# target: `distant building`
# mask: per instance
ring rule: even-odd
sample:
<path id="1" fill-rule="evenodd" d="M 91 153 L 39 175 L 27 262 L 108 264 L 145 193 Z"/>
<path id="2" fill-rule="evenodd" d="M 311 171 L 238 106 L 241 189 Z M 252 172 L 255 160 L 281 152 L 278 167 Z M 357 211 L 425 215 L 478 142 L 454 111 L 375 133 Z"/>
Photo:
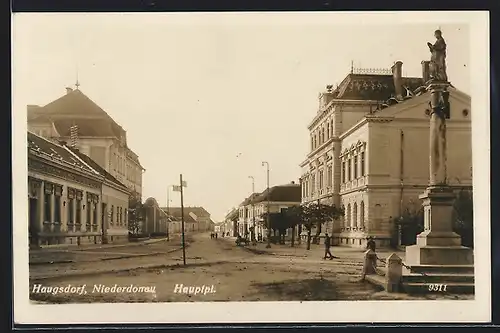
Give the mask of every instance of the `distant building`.
<path id="1" fill-rule="evenodd" d="M 28 132 L 27 137 L 28 162 L 29 244 L 35 247 L 42 245 L 94 243 L 106 242 L 107 235 L 115 230 L 127 229 L 127 218 L 119 212 L 126 211 L 128 200 L 128 191 L 125 186 L 108 174 L 99 169 L 84 155 L 69 147 Z M 116 208 L 111 218 L 115 218 L 118 228 L 110 228 L 108 203 L 114 203 Z M 118 236 L 113 242 L 121 240 Z"/>
<path id="2" fill-rule="evenodd" d="M 387 246 L 394 242 L 394 218 L 400 215 L 411 202 L 419 203 L 418 195 L 427 187 L 429 179 L 429 119 L 428 115 L 430 96 L 425 90 L 425 83 L 428 78 L 428 62 L 422 62 L 422 77 L 402 77 L 402 62 L 396 62 L 390 71 L 353 70 L 338 87 L 329 86 L 320 96 L 318 111 L 309 125 L 310 135 L 310 151 L 301 165 L 302 203 L 319 202 L 345 208 L 345 217 L 336 222 L 329 222 L 324 230 L 330 233 L 337 244 L 359 247 L 365 247 L 367 236 L 373 236 L 379 246 Z M 457 187 L 472 185 L 471 112 L 470 96 L 451 87 L 449 96 L 451 115 L 447 122 L 447 156 L 449 184 Z"/>
<path id="3" fill-rule="evenodd" d="M 157 202 L 154 198 L 150 197 L 145 202 L 143 206 L 144 212 L 144 223 L 142 227 L 142 234 L 152 235 L 155 234 L 167 234 L 168 231 L 174 233 L 172 229 L 171 231 L 168 224 L 171 220 L 170 217 L 160 208 Z"/>
<path id="4" fill-rule="evenodd" d="M 266 238 L 267 233 L 266 222 L 262 217 L 268 210 L 268 204 L 270 213 L 278 213 L 289 207 L 296 206 L 301 204 L 301 185 L 291 181 L 291 183 L 282 185 L 274 186 L 260 193 L 255 193 L 241 203 L 238 208 L 237 232 L 243 237 L 245 234 L 246 229 L 250 235 L 251 228 L 255 227 L 255 235 L 258 239 L 259 235 Z M 235 218 L 230 213 L 226 218 L 230 220 Z M 290 231 L 286 234 L 291 236 Z"/>
<path id="5" fill-rule="evenodd" d="M 185 232 L 204 232 L 208 231 L 213 230 L 213 222 L 211 219 L 211 215 L 202 207 L 184 207 L 184 214 Z M 162 210 L 169 215 L 173 216 L 177 221 L 182 221 L 182 216 L 181 207 L 161 207 Z"/>
<path id="6" fill-rule="evenodd" d="M 129 190 L 140 198 L 142 194 L 142 174 L 144 169 L 139 161 L 137 154 L 132 151 L 127 144 L 126 131 L 120 126 L 101 108 L 78 89 L 67 88 L 67 94 L 44 106 L 28 105 L 28 130 L 40 136 L 67 142 L 69 146 L 75 146 L 81 152 L 93 159 L 97 164 L 126 186 Z"/>
<path id="7" fill-rule="evenodd" d="M 239 210 L 236 208 L 232 208 L 226 215 L 224 221 L 224 228 L 226 231 L 226 233 L 229 232 L 229 236 L 236 237 L 238 233 L 238 228 Z"/>

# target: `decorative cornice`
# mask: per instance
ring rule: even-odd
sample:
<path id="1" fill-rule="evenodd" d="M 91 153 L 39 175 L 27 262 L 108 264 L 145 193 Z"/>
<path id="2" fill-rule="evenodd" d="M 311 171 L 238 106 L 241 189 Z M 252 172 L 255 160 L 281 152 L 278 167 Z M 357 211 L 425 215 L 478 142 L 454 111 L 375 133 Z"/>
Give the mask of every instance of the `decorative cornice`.
<path id="1" fill-rule="evenodd" d="M 61 179 L 68 180 L 94 188 L 101 188 L 102 180 L 97 177 L 91 177 L 87 175 L 77 174 L 69 170 L 53 165 L 47 161 L 41 161 L 34 157 L 28 159 L 28 169 L 32 171 L 37 172 L 51 176 L 57 177 Z"/>

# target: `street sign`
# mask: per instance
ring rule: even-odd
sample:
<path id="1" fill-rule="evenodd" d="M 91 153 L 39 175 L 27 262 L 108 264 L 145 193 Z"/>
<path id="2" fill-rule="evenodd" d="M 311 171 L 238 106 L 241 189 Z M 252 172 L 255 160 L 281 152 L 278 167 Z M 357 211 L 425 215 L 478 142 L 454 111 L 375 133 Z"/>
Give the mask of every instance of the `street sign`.
<path id="1" fill-rule="evenodd" d="M 181 186 L 177 185 L 173 185 L 173 191 L 181 192 Z"/>

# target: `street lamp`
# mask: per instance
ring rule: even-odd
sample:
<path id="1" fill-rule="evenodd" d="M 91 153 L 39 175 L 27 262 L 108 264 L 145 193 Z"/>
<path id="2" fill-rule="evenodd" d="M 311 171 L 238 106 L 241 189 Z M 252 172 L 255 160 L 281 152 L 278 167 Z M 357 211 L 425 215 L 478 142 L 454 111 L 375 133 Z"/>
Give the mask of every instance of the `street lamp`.
<path id="1" fill-rule="evenodd" d="M 255 239 L 255 232 L 256 228 L 255 221 L 255 213 L 254 204 L 252 196 L 254 195 L 255 191 L 255 180 L 253 176 L 249 176 L 248 178 L 252 179 L 252 192 L 251 196 L 252 204 L 252 221 L 253 223 L 251 235 L 252 241 L 256 240 Z"/>
<path id="2" fill-rule="evenodd" d="M 271 238 L 270 218 L 270 201 L 269 182 L 269 163 L 263 160 L 262 165 L 262 167 L 266 165 L 267 169 L 267 230 L 267 243 L 266 248 L 270 248 L 271 246 L 271 242 L 270 238 Z"/>

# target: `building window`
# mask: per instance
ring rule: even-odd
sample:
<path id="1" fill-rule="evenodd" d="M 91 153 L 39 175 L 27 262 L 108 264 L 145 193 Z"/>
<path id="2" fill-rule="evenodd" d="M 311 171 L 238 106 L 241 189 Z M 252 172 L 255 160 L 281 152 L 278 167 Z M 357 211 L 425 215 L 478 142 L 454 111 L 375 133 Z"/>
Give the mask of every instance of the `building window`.
<path id="1" fill-rule="evenodd" d="M 74 217 L 74 199 L 72 198 L 68 200 L 68 205 L 67 203 L 68 211 L 68 222 L 72 224 L 73 224 L 75 220 Z"/>
<path id="2" fill-rule="evenodd" d="M 356 154 L 354 157 L 354 179 L 357 179 L 358 177 L 358 157 Z"/>
<path id="3" fill-rule="evenodd" d="M 319 173 L 319 190 L 323 189 L 324 187 L 324 173 L 322 169 Z"/>
<path id="4" fill-rule="evenodd" d="M 327 181 L 327 185 L 328 187 L 332 187 L 333 185 L 333 171 L 332 166 L 329 166 L 328 168 Z"/>
<path id="5" fill-rule="evenodd" d="M 361 157 L 360 155 L 361 159 L 360 163 L 361 165 L 361 176 L 365 176 L 366 175 L 365 172 L 365 152 L 361 152 Z"/>
<path id="6" fill-rule="evenodd" d="M 58 195 L 56 195 L 55 198 L 55 204 L 54 217 L 54 221 L 60 223 L 61 223 L 61 197 Z"/>
<path id="7" fill-rule="evenodd" d="M 361 228 L 364 228 L 365 224 L 364 221 L 365 210 L 364 201 L 361 201 L 360 206 L 360 219 L 359 224 Z"/>
<path id="8" fill-rule="evenodd" d="M 344 159 L 342 162 L 342 183 L 345 183 L 346 181 L 346 162 Z"/>
<path id="9" fill-rule="evenodd" d="M 359 222 L 358 221 L 358 210 L 357 203 L 354 203 L 353 208 L 353 213 L 351 226 L 354 227 L 356 227 Z"/>
<path id="10" fill-rule="evenodd" d="M 51 208 L 51 200 L 52 194 L 50 193 L 44 193 L 44 221 L 49 222 L 51 221 L 51 213 L 52 215 Z"/>
<path id="11" fill-rule="evenodd" d="M 97 207 L 97 203 L 95 203 L 91 206 L 93 206 L 93 224 L 96 225 L 98 224 L 98 216 Z"/>
<path id="12" fill-rule="evenodd" d="M 91 224 L 91 206 L 87 204 L 86 209 L 86 224 L 89 225 Z"/>
<path id="13" fill-rule="evenodd" d="M 81 217 L 82 201 L 81 199 L 77 199 L 76 202 L 76 224 L 81 224 Z"/>
<path id="14" fill-rule="evenodd" d="M 328 123 L 327 126 L 327 139 L 331 138 L 330 137 L 330 123 Z"/>
<path id="15" fill-rule="evenodd" d="M 347 175 L 348 179 L 346 180 L 351 181 L 352 177 L 352 160 L 350 159 L 347 160 L 348 168 L 348 177 Z"/>
<path id="16" fill-rule="evenodd" d="M 110 223 L 112 226 L 114 219 L 114 207 L 112 204 L 110 214 Z"/>
<path id="17" fill-rule="evenodd" d="M 316 190 L 315 181 L 316 181 L 315 176 L 316 175 L 312 175 L 311 180 L 311 186 L 312 194 L 314 194 Z"/>
<path id="18" fill-rule="evenodd" d="M 345 212 L 346 221 L 346 225 L 348 228 L 351 224 L 351 205 L 349 204 L 348 203 L 347 208 Z"/>

